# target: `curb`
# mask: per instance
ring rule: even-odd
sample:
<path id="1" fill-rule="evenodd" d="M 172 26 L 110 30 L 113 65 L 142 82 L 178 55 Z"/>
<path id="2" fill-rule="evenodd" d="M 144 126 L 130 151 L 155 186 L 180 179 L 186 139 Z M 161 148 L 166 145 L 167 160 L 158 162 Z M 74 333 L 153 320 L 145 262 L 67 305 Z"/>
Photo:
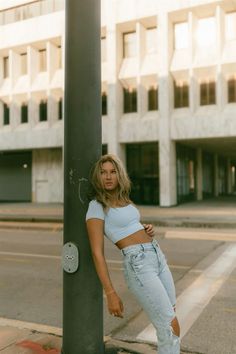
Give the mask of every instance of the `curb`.
<path id="1" fill-rule="evenodd" d="M 170 227 L 197 228 L 208 228 L 227 229 L 231 229 L 236 228 L 236 223 L 234 222 L 216 222 L 218 221 L 210 222 L 195 221 L 177 220 L 163 220 L 157 221 L 159 220 L 154 220 L 151 218 L 144 218 L 143 220 L 142 218 L 142 223 L 151 223 L 155 226 L 160 227 Z"/>
<path id="2" fill-rule="evenodd" d="M 22 230 L 34 230 L 53 231 L 62 231 L 63 229 L 63 223 L 43 222 L 27 222 L 19 220 L 17 222 L 13 221 L 0 221 L 0 229 L 8 229 L 17 230 L 15 229 Z"/>
<path id="3" fill-rule="evenodd" d="M 23 218 L 25 219 L 19 218 L 20 219 L 14 218 L 0 218 L 0 229 L 25 229 L 29 230 L 62 231 L 63 229 L 63 220 L 42 219 L 30 218 Z M 154 225 L 152 226 L 159 227 L 189 228 L 210 229 L 216 228 L 219 229 L 236 229 L 236 222 L 211 222 L 213 223 L 200 221 L 198 222 L 194 221 L 176 220 L 162 220 L 158 221 L 150 218 L 146 218 L 141 220 L 142 223 L 150 223 Z"/>
<path id="4" fill-rule="evenodd" d="M 156 354 L 157 352 L 155 347 L 149 344 L 144 343 L 132 342 L 127 342 L 119 340 L 111 339 L 109 339 L 105 344 L 105 353 L 108 354 L 123 354 L 121 353 L 128 354 Z"/>

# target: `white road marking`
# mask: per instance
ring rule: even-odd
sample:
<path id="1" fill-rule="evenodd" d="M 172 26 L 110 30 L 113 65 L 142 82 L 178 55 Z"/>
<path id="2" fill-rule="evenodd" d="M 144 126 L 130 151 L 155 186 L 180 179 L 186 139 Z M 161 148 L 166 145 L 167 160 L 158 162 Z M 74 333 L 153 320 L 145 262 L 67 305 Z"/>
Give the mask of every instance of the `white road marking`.
<path id="1" fill-rule="evenodd" d="M 185 335 L 200 315 L 209 302 L 216 294 L 232 272 L 236 265 L 236 244 L 230 244 L 227 248 L 218 258 L 215 262 L 202 272 L 202 273 L 189 287 L 184 290 L 177 300 L 177 316 L 179 320 L 181 329 L 181 338 Z M 156 331 L 153 325 L 151 324 L 138 335 L 136 339 L 157 344 Z"/>
<path id="2" fill-rule="evenodd" d="M 8 252 L 1 251 L 0 254 L 0 256 L 6 256 L 23 257 L 36 258 L 53 259 L 61 259 L 61 256 L 48 255 L 38 254 L 24 253 Z"/>
<path id="3" fill-rule="evenodd" d="M 169 265 L 170 268 L 181 269 L 190 269 L 190 267 L 189 266 L 179 265 Z M 122 265 L 123 263 L 123 261 L 117 260 L 112 260 L 108 259 L 105 261 L 109 264 L 117 264 Z"/>
<path id="4" fill-rule="evenodd" d="M 112 263 L 122 265 L 123 263 L 123 261 L 119 260 L 114 260 L 106 259 L 107 264 L 108 263 Z"/>
<path id="5" fill-rule="evenodd" d="M 202 240 L 222 241 L 229 242 L 235 242 L 236 240 L 236 232 L 220 232 L 220 233 L 208 231 L 203 231 L 197 230 L 199 231 L 193 230 L 195 231 L 187 230 L 173 230 L 175 231 L 170 230 L 165 232 L 165 238 L 170 239 L 181 239 Z"/>

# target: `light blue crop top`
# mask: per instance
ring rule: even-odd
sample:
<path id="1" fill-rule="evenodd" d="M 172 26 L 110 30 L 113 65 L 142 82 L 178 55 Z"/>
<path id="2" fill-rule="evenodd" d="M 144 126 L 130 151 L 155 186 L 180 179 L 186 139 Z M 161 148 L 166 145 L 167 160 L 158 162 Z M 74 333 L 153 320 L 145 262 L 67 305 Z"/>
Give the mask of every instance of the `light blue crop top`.
<path id="1" fill-rule="evenodd" d="M 122 239 L 144 228 L 140 221 L 140 214 L 138 210 L 134 205 L 130 204 L 123 207 L 109 208 L 107 212 L 105 212 L 101 204 L 95 200 L 91 200 L 89 204 L 88 210 L 86 216 L 86 220 L 94 218 L 104 220 L 104 226 L 105 236 L 109 239 L 115 244 Z"/>

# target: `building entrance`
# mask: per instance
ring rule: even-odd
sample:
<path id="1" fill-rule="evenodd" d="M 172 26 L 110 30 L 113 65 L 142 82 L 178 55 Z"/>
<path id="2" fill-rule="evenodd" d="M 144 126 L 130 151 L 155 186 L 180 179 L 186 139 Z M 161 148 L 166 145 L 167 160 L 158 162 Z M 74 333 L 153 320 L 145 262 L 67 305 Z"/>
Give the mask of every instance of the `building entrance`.
<path id="1" fill-rule="evenodd" d="M 32 183 L 31 179 L 32 173 L 32 156 L 31 152 L 21 152 L 3 153 L 3 151 L 0 155 L 0 202 L 8 202 L 13 201 L 20 202 L 31 201 L 31 197 Z"/>
<path id="2" fill-rule="evenodd" d="M 131 198 L 134 202 L 138 204 L 149 205 L 159 205 L 159 174 L 158 151 L 158 143 L 145 143 L 143 144 L 126 144 L 127 170 L 132 182 L 132 187 Z"/>

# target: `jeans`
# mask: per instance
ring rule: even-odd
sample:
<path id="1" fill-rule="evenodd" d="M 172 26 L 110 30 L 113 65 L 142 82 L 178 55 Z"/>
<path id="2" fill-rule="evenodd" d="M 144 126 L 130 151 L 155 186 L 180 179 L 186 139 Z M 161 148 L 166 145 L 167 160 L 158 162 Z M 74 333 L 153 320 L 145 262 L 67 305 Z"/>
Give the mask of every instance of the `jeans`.
<path id="1" fill-rule="evenodd" d="M 173 333 L 171 322 L 176 316 L 174 310 L 176 302 L 175 288 L 172 276 L 166 261 L 165 257 L 155 239 L 151 243 L 137 244 L 123 248 L 121 251 L 124 257 L 124 273 L 126 281 L 128 287 L 137 299 L 140 305 L 144 310 L 157 331 L 158 345 L 158 354 L 180 354 L 180 338 Z"/>

